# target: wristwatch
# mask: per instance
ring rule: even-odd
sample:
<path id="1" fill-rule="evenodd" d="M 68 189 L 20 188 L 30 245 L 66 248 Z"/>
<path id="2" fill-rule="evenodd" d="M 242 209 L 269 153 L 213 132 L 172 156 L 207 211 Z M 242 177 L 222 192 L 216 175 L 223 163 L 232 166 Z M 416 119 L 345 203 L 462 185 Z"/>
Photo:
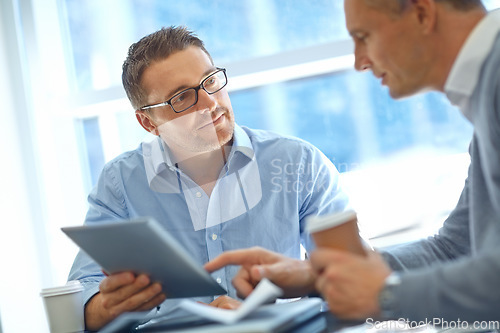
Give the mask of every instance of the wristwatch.
<path id="1" fill-rule="evenodd" d="M 390 319 L 395 319 L 397 306 L 399 300 L 396 294 L 396 289 L 400 286 L 401 282 L 401 278 L 399 274 L 394 272 L 386 278 L 384 288 L 380 292 L 378 298 L 379 304 L 383 318 Z"/>

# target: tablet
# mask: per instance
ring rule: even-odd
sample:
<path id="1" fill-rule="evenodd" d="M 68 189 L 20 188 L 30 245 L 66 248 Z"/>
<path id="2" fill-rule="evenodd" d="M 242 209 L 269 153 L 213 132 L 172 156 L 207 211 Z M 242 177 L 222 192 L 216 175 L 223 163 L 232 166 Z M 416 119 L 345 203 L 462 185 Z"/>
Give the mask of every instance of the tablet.
<path id="1" fill-rule="evenodd" d="M 198 263 L 194 261 L 179 243 L 153 218 L 144 217 L 139 219 L 125 221 L 100 223 L 99 225 L 88 225 L 73 227 L 64 227 L 60 229 L 109 274 L 127 271 L 131 271 L 137 274 L 143 273 L 148 275 L 153 280 L 161 283 L 167 298 L 176 298 L 219 295 L 227 293 Z"/>

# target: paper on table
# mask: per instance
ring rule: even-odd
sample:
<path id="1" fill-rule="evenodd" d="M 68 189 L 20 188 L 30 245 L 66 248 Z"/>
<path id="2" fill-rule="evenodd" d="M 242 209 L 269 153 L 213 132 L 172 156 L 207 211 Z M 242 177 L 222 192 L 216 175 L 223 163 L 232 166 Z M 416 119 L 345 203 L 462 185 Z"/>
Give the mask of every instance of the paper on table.
<path id="1" fill-rule="evenodd" d="M 255 310 L 261 305 L 267 302 L 277 298 L 283 295 L 283 291 L 267 279 L 263 279 L 256 287 L 252 293 L 248 296 L 238 309 L 232 310 L 222 309 L 213 307 L 190 300 L 183 300 L 179 305 L 180 308 L 205 318 L 227 324 L 234 323 L 243 318 Z"/>

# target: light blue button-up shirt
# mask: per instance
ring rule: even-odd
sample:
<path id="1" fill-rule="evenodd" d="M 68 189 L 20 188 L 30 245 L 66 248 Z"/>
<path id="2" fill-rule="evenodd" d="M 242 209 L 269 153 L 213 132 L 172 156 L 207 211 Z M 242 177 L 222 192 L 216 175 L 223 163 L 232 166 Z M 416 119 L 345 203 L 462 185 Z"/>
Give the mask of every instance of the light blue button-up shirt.
<path id="1" fill-rule="evenodd" d="M 96 187 L 91 192 L 88 199 L 90 207 L 84 224 L 92 225 L 111 220 L 125 220 L 142 216 L 152 216 L 177 239 L 200 265 L 229 250 L 258 246 L 296 258 L 300 258 L 300 243 L 309 251 L 314 245 L 305 231 L 305 218 L 310 215 L 320 215 L 344 210 L 347 205 L 347 197 L 340 189 L 338 172 L 332 163 L 314 146 L 297 138 L 280 136 L 271 132 L 236 126 L 230 154 L 210 197 L 192 180 L 171 162 L 167 148 L 159 138 L 147 143 L 142 143 L 138 149 L 123 154 L 105 165 Z M 85 287 L 85 303 L 98 291 L 98 284 L 104 277 L 99 266 L 81 251 L 77 256 L 68 279 L 79 279 Z M 213 277 L 227 290 L 229 296 L 236 298 L 236 292 L 230 282 L 238 270 L 237 266 L 230 266 L 213 273 Z M 161 305 L 160 312 L 167 312 L 176 300 L 167 300 Z M 215 297 L 201 297 L 196 299 L 208 303 Z"/>

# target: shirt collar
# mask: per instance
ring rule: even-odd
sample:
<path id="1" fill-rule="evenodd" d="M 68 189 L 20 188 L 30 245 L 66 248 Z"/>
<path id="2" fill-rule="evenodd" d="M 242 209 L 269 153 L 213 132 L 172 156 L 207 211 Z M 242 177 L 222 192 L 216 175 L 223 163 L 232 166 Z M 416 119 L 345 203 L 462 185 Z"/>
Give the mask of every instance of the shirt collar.
<path id="1" fill-rule="evenodd" d="M 488 55 L 495 41 L 497 35 L 500 30 L 500 10 L 495 10 L 486 15 L 473 30 L 462 47 L 455 61 L 445 84 L 445 92 L 451 103 L 461 108 L 462 112 L 466 111 L 467 104 L 477 84 L 482 66 Z M 465 114 L 466 117 L 470 119 L 470 115 Z"/>
<path id="2" fill-rule="evenodd" d="M 229 159 L 230 160 L 233 155 L 237 152 L 239 152 L 246 156 L 250 159 L 253 159 L 254 153 L 253 147 L 250 139 L 246 132 L 239 126 L 235 125 L 233 137 L 233 143 Z"/>
<path id="3" fill-rule="evenodd" d="M 149 157 L 155 174 L 159 174 L 168 167 L 173 170 L 174 166 L 170 156 L 170 150 L 163 140 L 159 137 L 158 137 L 147 144 L 149 153 L 147 157 Z M 250 159 L 253 159 L 254 153 L 253 147 L 250 139 L 246 132 L 239 126 L 235 124 L 233 136 L 233 142 L 229 158 L 230 161 L 234 155 L 239 152 Z"/>
<path id="4" fill-rule="evenodd" d="M 171 159 L 168 147 L 162 139 L 158 136 L 156 139 L 151 142 L 151 154 L 150 156 L 152 164 L 154 168 L 155 173 L 158 174 L 164 170 L 168 167 L 171 169 L 174 167 L 173 163 Z"/>

